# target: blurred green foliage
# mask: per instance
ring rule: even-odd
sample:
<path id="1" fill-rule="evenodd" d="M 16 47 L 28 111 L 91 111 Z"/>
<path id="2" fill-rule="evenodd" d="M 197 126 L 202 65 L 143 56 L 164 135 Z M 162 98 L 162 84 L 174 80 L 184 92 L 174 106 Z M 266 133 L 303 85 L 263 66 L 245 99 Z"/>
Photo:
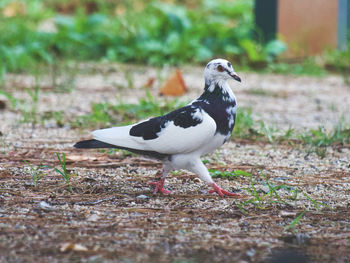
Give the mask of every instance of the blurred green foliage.
<path id="1" fill-rule="evenodd" d="M 141 98 L 137 103 L 126 103 L 120 102 L 120 104 L 112 104 L 107 102 L 101 103 L 93 104 L 91 113 L 85 115 L 79 116 L 76 120 L 71 123 L 73 127 L 85 127 L 89 126 L 94 127 L 103 127 L 107 125 L 113 125 L 117 124 L 120 125 L 124 125 L 152 117 L 156 117 L 167 113 L 175 109 L 186 105 L 188 103 L 175 100 L 159 100 L 147 92 L 145 98 Z"/>
<path id="2" fill-rule="evenodd" d="M 235 63 L 247 64 L 271 61 L 274 57 L 285 50 L 285 45 L 278 41 L 273 41 L 264 46 L 253 39 L 254 27 L 252 10 L 254 1 L 240 0 L 231 1 L 217 0 L 197 0 L 193 6 L 189 6 L 182 3 L 172 4 L 155 1 L 119 1 L 120 5 L 114 6 L 108 1 L 92 1 L 95 5 L 95 11 L 88 14 L 82 5 L 72 10 L 71 14 L 58 13 L 57 4 L 61 1 L 42 1 L 36 0 L 20 2 L 25 12 L 12 16 L 4 16 L 4 10 L 12 1 L 5 1 L 0 4 L 1 13 L 0 22 L 0 69 L 8 71 L 28 71 L 38 63 L 44 62 L 50 64 L 55 63 L 56 59 L 97 60 L 144 63 L 155 65 L 170 64 L 180 64 L 186 62 L 205 62 L 214 57 L 221 56 L 234 59 Z"/>
<path id="3" fill-rule="evenodd" d="M 35 0 L 1 0 L 0 7 L 0 79 L 8 72 L 24 71 L 31 72 L 38 65 L 54 65 L 60 60 L 88 61 L 86 60 L 143 63 L 154 65 L 193 63 L 203 63 L 215 57 L 224 57 L 243 67 L 262 68 L 269 72 L 316 75 L 323 75 L 326 69 L 346 73 L 350 66 L 350 48 L 344 51 L 331 51 L 326 53 L 320 66 L 312 57 L 299 64 L 276 63 L 275 58 L 287 48 L 281 41 L 273 40 L 265 45 L 255 38 L 260 33 L 255 30 L 253 12 L 254 0 L 187 0 L 159 1 L 127 0 L 112 1 L 96 0 L 51 0 L 47 1 Z"/>

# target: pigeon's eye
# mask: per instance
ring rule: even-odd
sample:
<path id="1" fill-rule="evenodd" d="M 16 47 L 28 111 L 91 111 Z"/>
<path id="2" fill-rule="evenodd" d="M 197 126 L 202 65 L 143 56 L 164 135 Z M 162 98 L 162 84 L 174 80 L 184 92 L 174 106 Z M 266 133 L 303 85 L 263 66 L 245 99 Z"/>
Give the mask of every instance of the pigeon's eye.
<path id="1" fill-rule="evenodd" d="M 222 72 L 224 71 L 224 68 L 220 65 L 217 66 L 217 71 Z"/>

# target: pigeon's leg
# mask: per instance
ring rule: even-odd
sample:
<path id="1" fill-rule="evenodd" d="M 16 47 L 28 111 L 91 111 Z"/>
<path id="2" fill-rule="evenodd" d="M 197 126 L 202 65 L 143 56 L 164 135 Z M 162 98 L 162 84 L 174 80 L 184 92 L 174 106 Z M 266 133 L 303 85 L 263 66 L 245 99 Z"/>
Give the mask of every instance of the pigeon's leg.
<path id="1" fill-rule="evenodd" d="M 200 159 L 195 159 L 191 164 L 188 169 L 198 175 L 200 179 L 204 181 L 213 187 L 214 189 L 209 191 L 209 193 L 214 193 L 214 192 L 218 193 L 221 197 L 228 196 L 239 196 L 239 194 L 233 193 L 223 189 L 214 182 L 211 177 L 208 170 L 205 165 L 204 165 Z"/>
<path id="2" fill-rule="evenodd" d="M 155 187 L 154 192 L 152 193 L 156 194 L 159 191 L 164 194 L 171 194 L 172 192 L 167 190 L 163 188 L 165 180 L 166 177 L 171 170 L 172 170 L 170 166 L 166 164 L 163 164 L 163 169 L 161 179 L 157 182 L 148 182 L 149 185 L 154 185 Z"/>

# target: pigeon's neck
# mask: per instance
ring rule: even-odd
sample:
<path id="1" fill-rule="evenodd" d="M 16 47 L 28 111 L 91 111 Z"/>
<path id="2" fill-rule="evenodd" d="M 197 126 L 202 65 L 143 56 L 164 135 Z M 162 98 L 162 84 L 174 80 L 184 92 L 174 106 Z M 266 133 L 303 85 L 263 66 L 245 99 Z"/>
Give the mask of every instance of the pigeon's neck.
<path id="1" fill-rule="evenodd" d="M 204 93 L 202 94 L 200 98 L 213 98 L 218 99 L 229 102 L 234 102 L 235 104 L 236 99 L 234 94 L 231 89 L 226 80 L 212 81 L 208 81 L 206 80 L 204 89 Z"/>
<path id="2" fill-rule="evenodd" d="M 210 83 L 206 82 L 205 88 L 203 93 L 197 100 L 193 102 L 193 105 L 197 105 L 204 109 L 213 119 L 215 122 L 217 127 L 216 132 L 220 134 L 225 136 L 224 142 L 229 138 L 232 131 L 235 123 L 236 111 L 237 106 L 235 96 L 226 81 L 217 81 Z"/>

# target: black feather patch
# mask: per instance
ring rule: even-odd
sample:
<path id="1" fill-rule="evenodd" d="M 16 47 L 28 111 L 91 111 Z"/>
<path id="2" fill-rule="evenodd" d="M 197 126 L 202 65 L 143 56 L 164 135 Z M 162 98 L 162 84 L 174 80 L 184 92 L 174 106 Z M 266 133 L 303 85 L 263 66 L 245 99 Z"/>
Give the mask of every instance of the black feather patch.
<path id="1" fill-rule="evenodd" d="M 115 148 L 115 146 L 110 144 L 106 143 L 93 139 L 89 140 L 80 141 L 73 146 L 76 148 L 86 148 L 90 149 L 95 148 Z"/>
<path id="2" fill-rule="evenodd" d="M 195 117 L 195 113 L 198 111 L 200 111 L 200 108 L 193 106 L 187 106 L 177 110 L 177 114 L 174 114 L 174 117 L 172 117 L 175 126 L 179 126 L 183 128 L 187 128 L 198 125 L 198 124 L 202 122 L 202 119 L 198 118 Z"/>
<path id="3" fill-rule="evenodd" d="M 74 145 L 75 148 L 87 148 L 91 149 L 96 148 L 114 148 L 126 150 L 136 154 L 144 155 L 152 157 L 158 159 L 162 159 L 170 157 L 168 156 L 170 155 L 160 153 L 153 151 L 147 151 L 136 149 L 134 149 L 126 147 L 118 146 L 106 143 L 93 139 L 89 140 L 81 141 Z"/>
<path id="4" fill-rule="evenodd" d="M 225 93 L 217 84 L 212 92 L 209 91 L 209 86 L 206 84 L 204 93 L 193 103 L 193 105 L 202 108 L 206 112 L 213 118 L 216 123 L 217 128 L 216 131 L 223 135 L 227 135 L 233 131 L 236 114 L 227 111 L 228 108 L 236 107 L 236 101 L 230 98 L 229 94 Z M 234 124 L 230 125 L 230 119 L 233 118 L 233 123 Z"/>
<path id="5" fill-rule="evenodd" d="M 196 112 L 201 110 L 200 108 L 192 106 L 193 105 L 189 105 L 178 109 L 163 116 L 158 117 L 150 119 L 149 120 L 136 125 L 131 128 L 129 134 L 132 136 L 141 137 L 145 140 L 150 140 L 158 138 L 158 134 L 169 122 L 173 121 L 174 125 L 184 128 L 188 128 L 192 126 L 195 126 L 202 122 L 202 119 L 195 117 Z"/>
<path id="6" fill-rule="evenodd" d="M 165 127 L 164 122 L 163 123 L 161 117 L 157 117 L 149 120 L 136 125 L 131 128 L 129 134 L 132 136 L 141 137 L 145 140 L 149 140 L 158 138 L 157 132 L 158 133 L 162 130 L 160 129 Z"/>

